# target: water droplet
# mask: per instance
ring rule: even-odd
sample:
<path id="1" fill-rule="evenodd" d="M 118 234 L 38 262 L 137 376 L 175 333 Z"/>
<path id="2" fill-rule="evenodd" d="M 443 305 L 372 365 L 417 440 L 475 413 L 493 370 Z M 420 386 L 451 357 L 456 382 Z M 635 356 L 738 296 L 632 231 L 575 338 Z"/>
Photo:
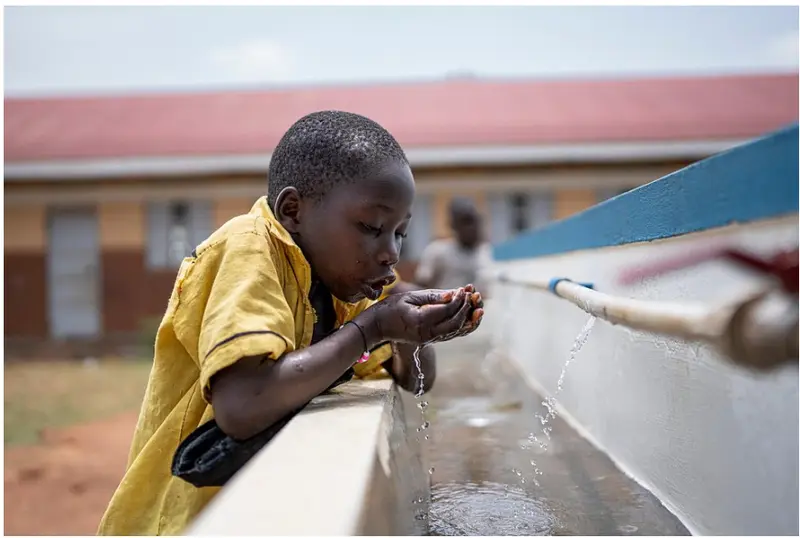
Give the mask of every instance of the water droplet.
<path id="1" fill-rule="evenodd" d="M 414 397 L 418 399 L 422 396 L 422 392 L 419 392 L 415 394 Z"/>
<path id="2" fill-rule="evenodd" d="M 430 467 L 428 471 L 429 475 L 432 475 L 434 473 L 435 469 L 434 467 Z"/>
<path id="3" fill-rule="evenodd" d="M 425 440 L 429 440 L 429 435 L 426 434 L 424 437 Z"/>
<path id="4" fill-rule="evenodd" d="M 428 402 L 426 401 L 422 401 L 417 404 L 417 407 L 421 409 L 426 409 L 428 406 Z"/>
<path id="5" fill-rule="evenodd" d="M 417 500 L 418 503 L 422 503 L 423 501 L 423 497 L 419 497 Z"/>

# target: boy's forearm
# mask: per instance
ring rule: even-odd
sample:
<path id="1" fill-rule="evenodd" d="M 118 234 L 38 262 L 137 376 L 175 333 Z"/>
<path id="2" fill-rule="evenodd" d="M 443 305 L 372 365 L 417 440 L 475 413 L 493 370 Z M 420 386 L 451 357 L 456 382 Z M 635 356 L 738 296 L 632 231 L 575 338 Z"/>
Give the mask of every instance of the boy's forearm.
<path id="1" fill-rule="evenodd" d="M 279 420 L 307 403 L 326 389 L 346 371 L 364 351 L 363 337 L 357 327 L 349 324 L 340 330 L 312 346 L 289 353 L 275 361 L 260 357 L 245 358 L 216 375 L 212 381 L 212 403 L 218 425 L 227 434 L 236 439 L 246 439 L 264 430 Z"/>
<path id="2" fill-rule="evenodd" d="M 395 343 L 393 347 L 398 351 L 383 365 L 394 379 L 397 384 L 407 391 L 414 393 L 418 392 L 419 388 L 418 372 L 413 358 L 417 345 Z M 423 387 L 426 393 L 433 386 L 436 376 L 436 361 L 434 349 L 430 346 L 425 346 L 420 351 L 419 355 L 420 365 L 424 376 Z"/>

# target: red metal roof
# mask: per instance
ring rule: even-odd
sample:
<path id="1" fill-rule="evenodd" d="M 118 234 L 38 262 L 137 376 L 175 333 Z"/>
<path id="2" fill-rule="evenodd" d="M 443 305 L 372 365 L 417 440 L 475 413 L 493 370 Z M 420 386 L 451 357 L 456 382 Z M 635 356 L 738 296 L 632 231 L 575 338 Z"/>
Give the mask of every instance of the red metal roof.
<path id="1" fill-rule="evenodd" d="M 405 147 L 497 146 L 605 142 L 674 141 L 751 138 L 798 120 L 798 74 L 779 75 L 664 78 L 621 80 L 499 81 L 463 80 L 365 87 L 310 88 L 273 91 L 240 91 L 85 98 L 5 99 L 5 162 L 21 162 L 89 158 L 224 155 L 269 153 L 289 126 L 301 116 L 314 110 L 339 109 L 364 114 L 388 128 Z"/>

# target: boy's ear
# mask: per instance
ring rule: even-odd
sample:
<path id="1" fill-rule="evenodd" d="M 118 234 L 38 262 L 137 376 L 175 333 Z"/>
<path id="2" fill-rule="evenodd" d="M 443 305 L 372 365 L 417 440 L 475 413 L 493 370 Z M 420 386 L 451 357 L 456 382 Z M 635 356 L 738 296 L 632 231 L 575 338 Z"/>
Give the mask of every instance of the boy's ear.
<path id="1" fill-rule="evenodd" d="M 299 225 L 300 219 L 302 201 L 298 191 L 295 187 L 285 187 L 279 194 L 276 200 L 273 210 L 275 217 L 290 234 L 297 233 Z"/>

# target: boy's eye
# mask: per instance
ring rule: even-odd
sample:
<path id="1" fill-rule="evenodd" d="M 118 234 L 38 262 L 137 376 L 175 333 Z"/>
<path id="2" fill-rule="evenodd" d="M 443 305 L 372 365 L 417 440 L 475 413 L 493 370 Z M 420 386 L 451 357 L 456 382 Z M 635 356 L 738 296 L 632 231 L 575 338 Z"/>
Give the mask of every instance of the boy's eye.
<path id="1" fill-rule="evenodd" d="M 359 226 L 365 233 L 380 235 L 383 231 L 383 227 L 377 227 L 361 222 L 360 221 Z M 407 233 L 402 233 L 398 231 L 395 235 L 401 238 L 406 238 Z"/>
<path id="2" fill-rule="evenodd" d="M 377 235 L 381 233 L 381 228 L 374 227 L 362 222 L 359 223 L 359 224 L 363 231 L 367 232 L 368 233 L 372 233 Z"/>

